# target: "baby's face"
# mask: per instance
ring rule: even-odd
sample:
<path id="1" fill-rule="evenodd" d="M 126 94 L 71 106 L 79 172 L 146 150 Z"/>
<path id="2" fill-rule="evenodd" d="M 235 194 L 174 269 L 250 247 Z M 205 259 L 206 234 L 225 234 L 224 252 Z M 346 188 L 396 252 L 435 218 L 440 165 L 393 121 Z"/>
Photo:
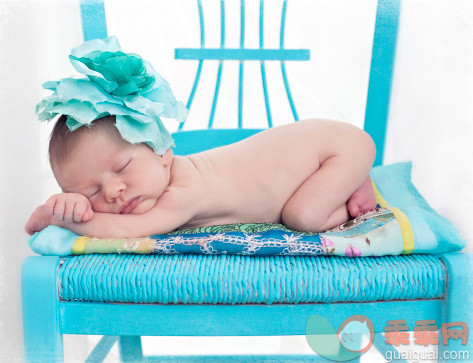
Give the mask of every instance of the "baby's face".
<path id="1" fill-rule="evenodd" d="M 108 135 L 103 130 L 96 133 L 88 132 L 81 136 L 71 155 L 56 173 L 57 181 L 65 193 L 81 193 L 91 202 L 93 211 L 105 213 L 142 214 L 152 209 L 161 195 L 169 184 L 172 159 L 172 153 L 170 149 L 162 156 L 155 154 L 149 147 L 144 144 L 133 145 L 119 141 Z"/>

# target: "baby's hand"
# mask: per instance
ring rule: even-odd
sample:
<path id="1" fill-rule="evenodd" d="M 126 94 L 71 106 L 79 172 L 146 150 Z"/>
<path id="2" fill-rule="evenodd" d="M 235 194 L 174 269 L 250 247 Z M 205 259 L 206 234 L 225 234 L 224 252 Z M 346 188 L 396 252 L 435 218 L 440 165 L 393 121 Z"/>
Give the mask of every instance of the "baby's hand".
<path id="1" fill-rule="evenodd" d="M 91 204 L 87 198 L 83 195 L 78 193 L 59 193 L 61 194 L 56 194 L 49 198 L 45 204 L 45 209 L 48 214 L 55 217 L 58 221 L 73 222 L 86 222 L 92 219 L 94 215 Z"/>
<path id="2" fill-rule="evenodd" d="M 41 231 L 52 223 L 52 217 L 46 212 L 44 204 L 36 209 L 30 217 L 25 227 L 25 231 L 30 235 L 32 235 L 37 232 Z"/>

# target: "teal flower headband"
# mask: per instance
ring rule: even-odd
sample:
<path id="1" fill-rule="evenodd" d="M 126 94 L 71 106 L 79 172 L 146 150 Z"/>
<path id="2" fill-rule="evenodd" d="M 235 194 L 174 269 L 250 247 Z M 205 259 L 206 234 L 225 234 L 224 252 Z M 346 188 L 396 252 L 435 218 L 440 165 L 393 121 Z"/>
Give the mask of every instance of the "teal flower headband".
<path id="1" fill-rule="evenodd" d="M 43 99 L 36 107 L 36 112 L 40 121 L 49 121 L 61 114 L 67 115 L 67 125 L 71 132 L 84 125 L 89 125 L 95 120 L 108 115 L 116 115 L 116 126 L 123 138 L 132 143 L 146 142 L 158 154 L 163 155 L 168 148 L 175 145 L 171 136 L 159 117 L 174 119 L 179 122 L 183 122 L 189 113 L 181 101 L 176 101 L 168 82 L 157 73 L 151 65 L 137 54 L 123 53 L 116 37 L 113 36 L 102 40 L 97 39 L 85 42 L 71 51 L 70 60 L 74 68 L 79 72 L 87 76 L 87 78 L 65 78 L 59 81 L 50 81 L 43 84 L 43 88 L 53 91 L 53 94 Z"/>

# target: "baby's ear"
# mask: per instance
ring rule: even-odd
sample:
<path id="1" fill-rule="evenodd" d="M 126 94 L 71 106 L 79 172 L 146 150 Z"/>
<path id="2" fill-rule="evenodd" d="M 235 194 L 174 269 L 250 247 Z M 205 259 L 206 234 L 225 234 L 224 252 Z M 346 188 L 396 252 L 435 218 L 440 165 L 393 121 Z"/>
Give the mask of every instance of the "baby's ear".
<path id="1" fill-rule="evenodd" d="M 168 166 L 171 162 L 173 157 L 173 153 L 171 148 L 168 148 L 166 152 L 162 155 L 164 166 Z"/>

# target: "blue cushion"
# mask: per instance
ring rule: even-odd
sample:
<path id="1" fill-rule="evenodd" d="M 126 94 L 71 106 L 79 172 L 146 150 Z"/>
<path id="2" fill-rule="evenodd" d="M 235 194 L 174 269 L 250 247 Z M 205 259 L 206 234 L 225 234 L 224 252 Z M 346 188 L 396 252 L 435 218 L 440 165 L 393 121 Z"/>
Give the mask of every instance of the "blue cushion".
<path id="1" fill-rule="evenodd" d="M 465 247 L 466 243 L 452 224 L 445 218 L 440 215 L 430 207 L 426 200 L 422 197 L 411 181 L 411 176 L 412 162 L 406 162 L 383 166 L 376 167 L 372 169 L 371 176 L 380 193 L 390 206 L 398 208 L 404 212 L 411 224 L 414 236 L 414 253 L 440 253 L 458 251 Z"/>

